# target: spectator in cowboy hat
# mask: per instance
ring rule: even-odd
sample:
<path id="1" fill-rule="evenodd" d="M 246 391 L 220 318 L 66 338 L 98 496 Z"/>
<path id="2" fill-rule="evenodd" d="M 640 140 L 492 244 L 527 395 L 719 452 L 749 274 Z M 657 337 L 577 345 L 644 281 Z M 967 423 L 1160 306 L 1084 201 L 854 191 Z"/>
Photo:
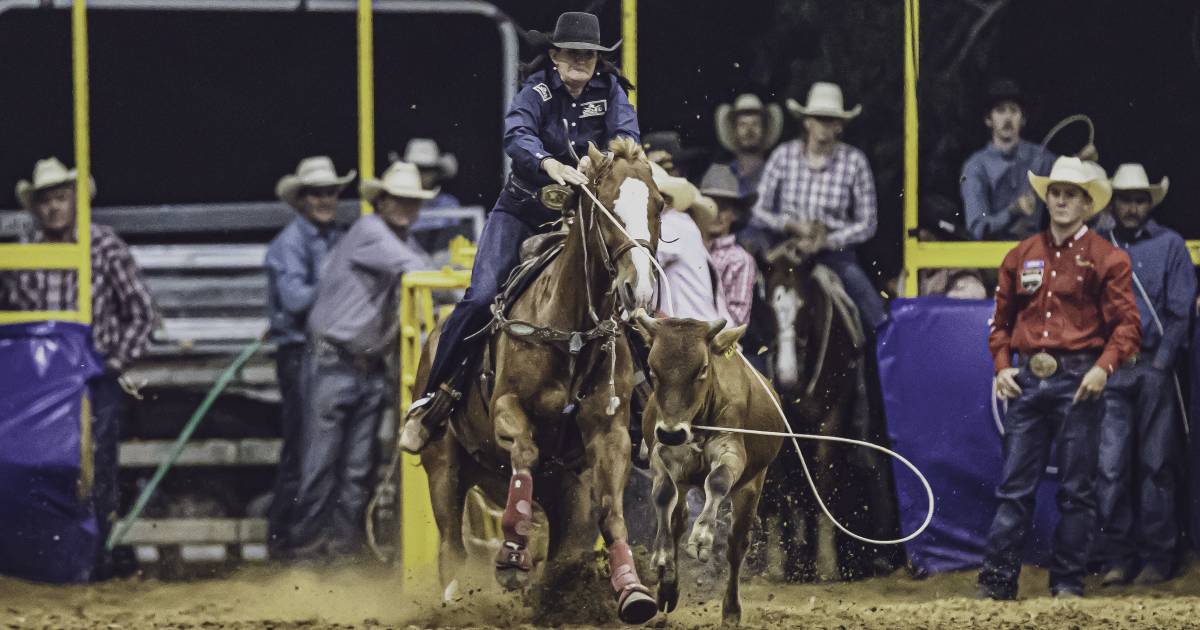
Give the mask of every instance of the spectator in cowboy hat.
<path id="1" fill-rule="evenodd" d="M 108 226 L 92 223 L 90 229 L 92 304 L 91 336 L 93 348 L 104 360 L 104 373 L 88 382 L 92 403 L 91 425 L 94 469 L 94 481 L 90 498 L 98 523 L 98 546 L 91 579 L 99 581 L 115 575 L 113 556 L 104 546 L 118 515 L 118 441 L 127 402 L 122 372 L 147 349 L 155 320 L 154 306 L 141 272 L 124 241 Z M 15 193 L 22 207 L 33 215 L 35 228 L 20 239 L 26 243 L 71 243 L 77 241 L 77 173 L 52 156 L 35 163 L 31 179 L 18 181 Z M 0 309 L 26 311 L 69 311 L 77 309 L 77 275 L 74 270 L 32 269 L 0 273 Z M 87 188 L 91 197 L 97 192 L 94 179 Z"/>
<path id="2" fill-rule="evenodd" d="M 870 334 L 887 317 L 879 292 L 859 264 L 855 248 L 875 235 L 877 219 L 877 203 L 873 173 L 865 155 L 861 150 L 839 141 L 844 125 L 861 113 L 861 104 L 846 110 L 841 88 L 834 83 L 819 82 L 811 85 L 805 105 L 789 98 L 786 105 L 792 114 L 801 118 L 804 130 L 803 137 L 781 144 L 771 154 L 764 169 L 751 222 L 777 238 L 805 237 L 817 262 L 830 268 L 839 276 L 848 294 L 858 307 L 865 328 Z"/>
<path id="3" fill-rule="evenodd" d="M 437 195 L 423 204 L 421 209 L 452 208 L 462 207 L 460 202 L 454 195 L 439 189 L 457 175 L 458 163 L 456 157 L 450 153 L 442 153 L 436 141 L 429 138 L 412 138 L 407 144 L 401 161 L 416 165 L 420 171 L 423 187 L 427 189 L 439 188 Z"/>
<path id="4" fill-rule="evenodd" d="M 272 502 L 268 516 L 268 548 L 273 555 L 284 558 L 289 553 L 288 530 L 292 524 L 291 514 L 300 481 L 301 443 L 305 390 L 302 377 L 302 364 L 305 351 L 307 317 L 315 299 L 320 272 L 326 256 L 344 233 L 335 223 L 338 195 L 356 175 L 353 170 L 339 177 L 331 159 L 324 155 L 301 159 L 294 173 L 284 175 L 277 183 L 276 195 L 297 211 L 297 215 L 269 244 L 264 265 L 268 279 L 269 338 L 274 342 L 278 385 L 281 397 L 281 430 L 282 444 Z"/>
<path id="5" fill-rule="evenodd" d="M 1092 555 L 1104 565 L 1103 585 L 1123 584 L 1131 580 L 1140 585 L 1156 584 L 1170 577 L 1175 569 L 1179 532 L 1176 509 L 1177 476 L 1182 441 L 1173 369 L 1186 338 L 1197 281 L 1184 238 L 1150 218 L 1151 211 L 1166 197 L 1169 182 L 1166 177 L 1152 185 L 1142 164 L 1121 164 L 1110 181 L 1114 192 L 1111 210 L 1116 226 L 1105 235 L 1129 255 L 1132 263 L 1136 299 L 1141 322 L 1141 348 L 1136 360 L 1116 372 L 1103 392 L 1104 414 L 1100 430 L 1100 463 L 1096 486 L 1098 531 Z"/>
<path id="6" fill-rule="evenodd" d="M 767 155 L 780 139 L 783 126 L 783 111 L 778 104 L 765 105 L 756 94 L 746 93 L 738 96 L 732 104 L 723 103 L 717 106 L 714 117 L 717 139 L 721 146 L 733 154 L 733 160 L 719 165 L 729 167 L 738 181 L 740 192 L 744 194 L 756 193 Z"/>
<path id="7" fill-rule="evenodd" d="M 757 268 L 754 257 L 736 242 L 735 233 L 748 222 L 750 210 L 755 200 L 755 193 L 747 193 L 742 188 L 734 170 L 729 165 L 715 164 L 710 168 L 701 182 L 700 191 L 703 196 L 714 201 L 716 206 L 715 219 L 708 224 L 705 235 L 710 257 L 720 279 L 720 288 L 724 295 L 731 325 L 736 326 L 748 323 L 756 280 Z"/>
<path id="8" fill-rule="evenodd" d="M 360 187 L 363 198 L 374 205 L 375 213 L 361 215 L 329 254 L 308 321 L 308 344 L 305 369 L 309 392 L 304 417 L 304 447 L 295 517 L 289 535 L 297 559 L 352 555 L 360 550 L 363 541 L 364 517 L 375 465 L 375 445 L 387 384 L 383 358 L 392 351 L 397 331 L 397 290 L 402 273 L 432 267 L 427 255 L 413 242 L 408 231 L 418 217 L 422 203 L 435 197 L 438 190 L 424 188 L 416 165 L 396 161 L 377 179 L 365 179 Z"/>

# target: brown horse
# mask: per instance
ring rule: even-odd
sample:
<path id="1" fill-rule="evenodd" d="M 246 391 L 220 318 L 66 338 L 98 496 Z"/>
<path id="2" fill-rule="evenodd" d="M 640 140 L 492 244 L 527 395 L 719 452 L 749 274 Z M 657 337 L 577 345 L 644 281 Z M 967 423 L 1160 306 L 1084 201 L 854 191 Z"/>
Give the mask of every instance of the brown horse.
<path id="1" fill-rule="evenodd" d="M 775 339 L 771 373 L 794 431 L 878 442 L 881 437 L 871 421 L 865 377 L 866 343 L 856 309 L 832 271 L 817 264 L 793 242 L 786 242 L 770 251 L 763 267 L 773 329 L 766 338 Z M 815 511 L 815 501 L 801 498 L 809 491 L 795 454 L 786 452 L 772 467 L 763 500 L 763 511 L 779 517 L 785 552 L 785 575 L 789 580 L 828 579 L 858 575 L 874 569 L 869 561 L 892 551 L 859 547 L 858 541 L 840 541 L 832 521 Z M 872 538 L 887 539 L 895 527 L 895 507 L 888 464 L 872 450 L 839 447 L 822 440 L 806 451 L 818 492 L 833 514 L 855 531 L 870 531 Z"/>
<path id="2" fill-rule="evenodd" d="M 628 542 L 621 501 L 630 468 L 629 403 L 633 387 L 633 368 L 621 318 L 624 313 L 649 304 L 653 294 L 650 258 L 657 242 L 662 201 L 641 146 L 624 138 L 611 142 L 609 157 L 589 146 L 591 189 L 610 214 L 582 193 L 566 217 L 567 233 L 560 253 L 505 312 L 487 346 L 482 377 L 469 385 L 446 433 L 421 452 L 441 540 L 439 570 L 444 588 L 452 590 L 465 559 L 462 532 L 463 497 L 476 485 L 495 503 L 506 506 L 502 522 L 505 541 L 496 560 L 496 578 L 508 589 L 524 586 L 532 567 L 527 547 L 534 500 L 545 510 L 549 528 L 547 561 L 585 556 L 593 547 L 599 529 L 609 552 L 609 566 L 621 620 L 640 624 L 656 614 L 656 603 L 637 576 Z M 426 343 L 415 387 L 422 390 L 437 340 L 436 333 Z"/>

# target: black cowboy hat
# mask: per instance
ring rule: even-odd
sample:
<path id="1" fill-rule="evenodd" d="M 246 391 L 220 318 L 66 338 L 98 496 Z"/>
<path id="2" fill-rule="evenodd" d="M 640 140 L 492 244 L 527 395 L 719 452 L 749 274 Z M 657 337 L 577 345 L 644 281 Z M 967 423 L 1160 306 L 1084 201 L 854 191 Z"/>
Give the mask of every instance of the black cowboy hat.
<path id="1" fill-rule="evenodd" d="M 965 227 L 963 216 L 957 204 L 945 196 L 934 194 L 923 200 L 919 209 L 919 227 L 932 233 L 937 240 L 948 241 L 961 241 L 972 240 L 972 236 Z"/>
<path id="2" fill-rule="evenodd" d="M 642 136 L 642 144 L 648 158 L 669 170 L 677 166 L 683 167 L 685 171 L 689 165 L 705 153 L 704 149 L 684 148 L 681 135 L 678 131 L 668 130 L 648 133 Z"/>
<path id="3" fill-rule="evenodd" d="M 584 12 L 565 12 L 559 16 L 553 34 L 536 33 L 550 45 L 561 49 L 590 50 L 601 52 L 612 52 L 621 45 L 621 39 L 609 47 L 605 47 L 600 44 L 600 36 L 599 21 L 596 15 Z"/>
<path id="4" fill-rule="evenodd" d="M 981 103 L 982 113 L 986 115 L 999 104 L 1010 101 L 1017 103 L 1021 108 L 1026 108 L 1026 101 L 1025 96 L 1019 86 L 1014 80 L 1007 78 L 996 78 L 989 83 L 985 91 L 984 98 Z"/>

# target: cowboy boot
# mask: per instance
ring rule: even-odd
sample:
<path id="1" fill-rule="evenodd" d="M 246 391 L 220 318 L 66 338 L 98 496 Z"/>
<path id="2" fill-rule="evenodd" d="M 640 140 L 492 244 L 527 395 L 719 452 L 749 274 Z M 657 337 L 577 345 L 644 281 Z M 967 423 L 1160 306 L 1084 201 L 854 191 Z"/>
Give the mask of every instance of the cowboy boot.
<path id="1" fill-rule="evenodd" d="M 453 408 L 453 403 L 462 395 L 444 385 L 433 392 L 413 402 L 406 414 L 405 423 L 398 439 L 399 446 L 405 451 L 411 454 L 419 454 L 434 434 L 440 430 Z"/>

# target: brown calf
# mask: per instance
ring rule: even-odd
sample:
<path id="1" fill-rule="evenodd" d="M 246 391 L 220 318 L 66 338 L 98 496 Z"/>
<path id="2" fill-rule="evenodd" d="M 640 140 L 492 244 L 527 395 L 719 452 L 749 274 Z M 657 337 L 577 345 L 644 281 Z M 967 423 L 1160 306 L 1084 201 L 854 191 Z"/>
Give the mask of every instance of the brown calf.
<path id="1" fill-rule="evenodd" d="M 741 613 L 738 586 L 741 565 L 749 544 L 749 534 L 768 467 L 783 445 L 780 437 L 691 430 L 696 425 L 782 432 L 786 429 L 773 401 L 774 391 L 761 385 L 755 371 L 737 354 L 736 345 L 746 326 L 725 330 L 724 320 L 710 323 L 687 319 L 653 319 L 643 314 L 636 319 L 650 347 L 649 364 L 654 388 L 643 417 L 643 436 L 650 451 L 653 476 L 653 495 L 658 519 L 652 561 L 659 574 L 658 607 L 668 613 L 678 604 L 677 550 L 687 523 L 686 492 L 693 486 L 704 486 L 705 503 L 687 542 L 688 555 L 706 563 L 712 551 L 719 506 L 728 497 L 732 497 L 733 521 L 728 543 L 729 576 L 722 607 L 723 623 L 739 624 Z"/>

